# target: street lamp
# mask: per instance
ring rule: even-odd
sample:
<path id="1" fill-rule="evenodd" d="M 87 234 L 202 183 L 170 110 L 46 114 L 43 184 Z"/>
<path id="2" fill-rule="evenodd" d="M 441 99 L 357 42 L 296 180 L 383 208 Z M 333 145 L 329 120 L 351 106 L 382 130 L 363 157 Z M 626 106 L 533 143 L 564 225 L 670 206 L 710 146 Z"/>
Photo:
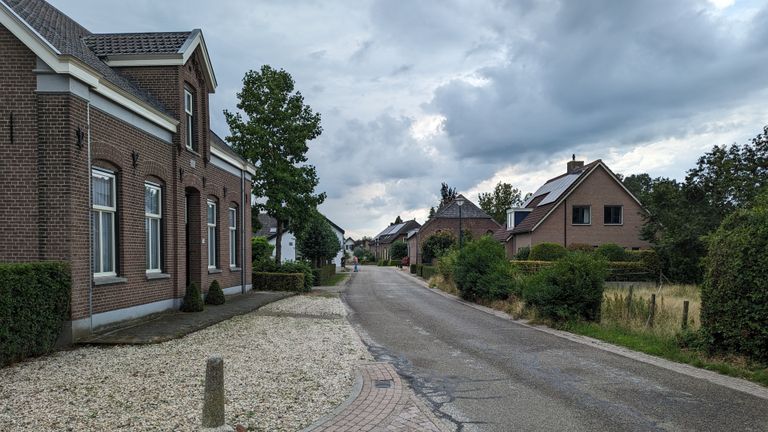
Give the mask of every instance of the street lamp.
<path id="1" fill-rule="evenodd" d="M 462 219 L 462 207 L 465 201 L 463 197 L 461 196 L 460 196 L 455 200 L 459 208 L 459 242 L 460 250 L 462 249 L 463 243 Z"/>

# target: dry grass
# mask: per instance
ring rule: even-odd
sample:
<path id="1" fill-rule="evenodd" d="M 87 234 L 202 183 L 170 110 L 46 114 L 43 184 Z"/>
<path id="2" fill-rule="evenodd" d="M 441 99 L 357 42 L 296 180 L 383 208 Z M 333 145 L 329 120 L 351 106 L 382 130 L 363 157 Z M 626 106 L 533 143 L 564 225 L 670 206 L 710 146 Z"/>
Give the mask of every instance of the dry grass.
<path id="1" fill-rule="evenodd" d="M 455 284 L 452 280 L 443 278 L 441 275 L 438 274 L 431 277 L 428 281 L 429 287 L 439 289 L 447 293 L 458 296 L 460 295 L 459 291 Z"/>
<path id="2" fill-rule="evenodd" d="M 645 333 L 667 336 L 673 336 L 681 331 L 682 326 L 683 310 L 683 302 L 689 300 L 688 328 L 694 330 L 699 328 L 701 303 L 699 286 L 691 285 L 665 285 L 660 288 L 646 288 L 634 289 L 630 298 L 629 288 L 609 288 L 605 290 L 602 308 L 601 324 L 616 325 Z M 650 302 L 652 294 L 656 294 L 656 309 L 652 327 L 647 321 L 650 314 Z"/>

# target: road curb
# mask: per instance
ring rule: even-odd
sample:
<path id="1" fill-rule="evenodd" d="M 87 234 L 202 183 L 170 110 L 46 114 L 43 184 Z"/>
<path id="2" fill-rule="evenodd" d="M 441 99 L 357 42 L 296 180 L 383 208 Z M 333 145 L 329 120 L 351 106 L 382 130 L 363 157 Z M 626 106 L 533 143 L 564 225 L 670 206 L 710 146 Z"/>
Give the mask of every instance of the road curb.
<path id="1" fill-rule="evenodd" d="M 438 289 L 429 287 L 427 282 L 408 272 L 397 271 L 404 277 L 410 278 L 423 288 L 436 294 L 475 309 L 522 326 L 577 343 L 595 348 L 627 358 L 692 377 L 704 380 L 708 382 L 763 399 L 768 400 L 768 389 L 758 384 L 742 379 L 728 376 L 704 369 L 697 368 L 687 364 L 675 362 L 615 345 L 596 339 L 538 325 L 534 325 L 525 320 L 516 319 L 503 312 L 467 301 Z"/>

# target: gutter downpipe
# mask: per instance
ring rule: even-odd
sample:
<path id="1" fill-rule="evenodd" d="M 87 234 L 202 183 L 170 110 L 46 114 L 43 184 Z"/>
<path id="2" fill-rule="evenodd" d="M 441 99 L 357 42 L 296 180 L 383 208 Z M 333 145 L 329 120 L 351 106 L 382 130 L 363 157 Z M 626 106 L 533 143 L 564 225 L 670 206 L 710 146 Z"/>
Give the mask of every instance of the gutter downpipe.
<path id="1" fill-rule="evenodd" d="M 241 293 L 246 294 L 246 287 L 245 283 L 246 279 L 247 264 L 245 260 L 246 256 L 245 251 L 246 228 L 245 213 L 245 208 L 246 204 L 245 199 L 245 170 L 241 168 L 241 182 L 240 186 L 241 192 L 241 242 Z"/>
<path id="2" fill-rule="evenodd" d="M 94 252 L 93 243 L 93 218 L 91 214 L 92 198 L 92 157 L 91 134 L 90 109 L 91 104 L 87 101 L 87 129 L 88 135 L 87 142 L 88 152 L 87 150 L 88 164 L 87 162 L 88 169 L 87 173 L 88 183 L 88 210 L 87 214 L 88 218 L 89 230 L 88 236 L 89 236 L 88 248 L 89 252 L 89 271 L 88 275 L 89 287 L 88 300 L 90 333 L 93 334 L 93 291 L 94 287 L 93 272 L 93 256 Z"/>

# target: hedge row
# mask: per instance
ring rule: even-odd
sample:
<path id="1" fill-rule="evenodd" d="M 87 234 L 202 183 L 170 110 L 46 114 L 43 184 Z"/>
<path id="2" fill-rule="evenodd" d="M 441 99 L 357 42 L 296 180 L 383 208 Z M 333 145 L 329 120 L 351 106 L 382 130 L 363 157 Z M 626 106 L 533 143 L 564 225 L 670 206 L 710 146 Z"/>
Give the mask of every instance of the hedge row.
<path id="1" fill-rule="evenodd" d="M 304 281 L 305 275 L 302 273 L 282 273 L 260 272 L 255 272 L 253 275 L 253 281 L 254 289 L 265 291 L 282 291 L 301 292 L 305 291 L 304 286 Z"/>
<path id="2" fill-rule="evenodd" d="M 66 264 L 49 262 L 0 264 L 0 367 L 25 358 L 50 352 L 54 347 L 69 310 L 71 286 L 70 270 Z"/>
<path id="3" fill-rule="evenodd" d="M 336 273 L 336 268 L 335 264 L 328 264 L 318 268 L 312 269 L 313 277 L 315 286 L 321 286 L 326 284 Z"/>
<path id="4" fill-rule="evenodd" d="M 400 263 L 400 261 L 398 260 L 380 260 L 377 265 L 380 266 L 398 266 Z"/>
<path id="5" fill-rule="evenodd" d="M 655 281 L 657 278 L 657 273 L 654 268 L 650 268 L 646 261 L 631 261 L 627 262 L 608 262 L 608 274 L 605 281 L 637 282 L 644 281 Z M 531 275 L 537 273 L 544 268 L 554 265 L 556 261 L 524 261 L 512 260 L 513 264 L 516 265 L 522 274 Z"/>
<path id="6" fill-rule="evenodd" d="M 410 272 L 419 276 L 426 280 L 437 274 L 437 268 L 434 266 L 419 264 L 411 264 L 410 267 Z"/>

